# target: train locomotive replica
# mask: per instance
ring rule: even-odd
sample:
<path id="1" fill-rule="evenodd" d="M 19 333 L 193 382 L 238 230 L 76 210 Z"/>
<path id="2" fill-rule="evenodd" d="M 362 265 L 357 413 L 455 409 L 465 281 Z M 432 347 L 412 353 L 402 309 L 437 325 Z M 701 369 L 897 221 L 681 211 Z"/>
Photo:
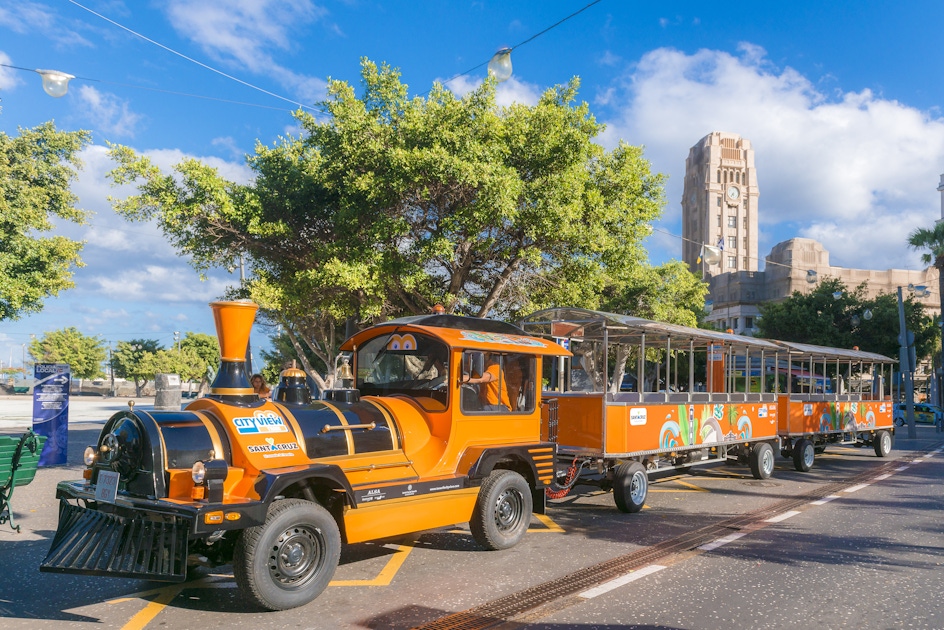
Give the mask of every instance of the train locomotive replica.
<path id="1" fill-rule="evenodd" d="M 528 337 L 519 328 L 502 322 L 440 314 L 398 319 L 357 333 L 342 346 L 353 353 L 356 388 L 328 391 L 325 400 L 312 400 L 302 370 L 284 371 L 274 400 L 260 400 L 248 383 L 244 357 L 257 306 L 248 302 L 211 303 L 223 361 L 208 396 L 193 401 L 182 411 L 155 412 L 132 409 L 114 414 L 106 423 L 96 444 L 86 449 L 84 479 L 59 483 L 60 523 L 40 571 L 171 581 L 185 581 L 191 556 L 213 564 L 232 564 L 240 594 L 263 609 L 282 610 L 311 602 L 327 586 L 337 566 L 342 545 L 468 522 L 473 538 L 488 550 L 515 546 L 529 527 L 532 511 L 544 512 L 545 491 L 555 476 L 555 445 L 541 440 L 540 361 L 569 356 L 569 352 L 552 341 Z M 517 379 L 512 393 L 505 381 L 487 381 L 500 365 Z M 497 393 L 491 400 L 484 390 L 490 388 Z"/>
<path id="2" fill-rule="evenodd" d="M 612 490 L 617 509 L 632 513 L 644 508 L 651 474 L 717 464 L 748 464 L 755 479 L 770 477 L 778 450 L 808 471 L 814 450 L 835 443 L 875 446 L 876 456 L 886 456 L 892 444 L 891 402 L 879 371 L 893 361 L 879 355 L 796 345 L 576 308 L 547 309 L 528 316 L 517 326 L 499 321 L 434 313 L 397 319 L 358 332 L 340 346 L 354 359 L 346 382 L 313 401 L 301 369 L 284 370 L 273 400 L 260 400 L 247 381 L 244 357 L 257 306 L 249 301 L 212 303 L 223 363 L 208 395 L 175 412 L 124 410 L 108 419 L 96 444 L 86 449 L 84 479 L 59 483 L 60 522 L 41 571 L 172 581 L 186 580 L 188 563 L 196 557 L 204 564 L 231 564 L 242 595 L 263 609 L 278 610 L 305 605 L 326 588 L 338 564 L 341 546 L 464 523 L 482 548 L 499 551 L 516 545 L 527 531 L 533 512 L 544 513 L 547 498 L 561 498 L 581 484 Z M 829 396 L 780 386 L 780 374 L 807 365 L 814 384 L 816 363 L 873 385 L 867 390 Z"/>

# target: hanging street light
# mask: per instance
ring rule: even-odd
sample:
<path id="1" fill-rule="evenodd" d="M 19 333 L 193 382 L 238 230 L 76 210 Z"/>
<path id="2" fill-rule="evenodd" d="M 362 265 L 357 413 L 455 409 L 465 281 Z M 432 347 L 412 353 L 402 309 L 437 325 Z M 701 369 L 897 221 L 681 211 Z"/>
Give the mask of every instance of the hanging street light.
<path id="1" fill-rule="evenodd" d="M 503 82 L 509 79 L 512 74 L 512 65 L 510 55 L 513 50 L 509 47 L 505 47 L 498 50 L 492 57 L 487 66 L 489 75 L 494 77 L 499 82 Z"/>
<path id="2" fill-rule="evenodd" d="M 44 91 L 50 96 L 57 98 L 64 96 L 67 93 L 69 81 L 76 76 L 55 70 L 38 69 L 34 71 L 41 75 L 43 84 Z"/>
<path id="3" fill-rule="evenodd" d="M 715 265 L 720 263 L 722 258 L 722 253 L 721 249 L 715 246 L 705 245 L 703 247 L 703 258 L 706 265 Z"/>

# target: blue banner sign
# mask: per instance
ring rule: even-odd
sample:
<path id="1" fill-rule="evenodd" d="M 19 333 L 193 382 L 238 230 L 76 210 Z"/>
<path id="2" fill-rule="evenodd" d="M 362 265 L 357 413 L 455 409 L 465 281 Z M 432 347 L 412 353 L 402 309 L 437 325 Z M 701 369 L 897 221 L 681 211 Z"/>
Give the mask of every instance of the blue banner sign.
<path id="1" fill-rule="evenodd" d="M 33 429 L 36 434 L 48 437 L 37 465 L 44 466 L 66 464 L 68 447 L 68 414 L 71 374 L 71 367 L 67 364 L 46 364 L 38 363 L 34 365 L 33 410 Z"/>

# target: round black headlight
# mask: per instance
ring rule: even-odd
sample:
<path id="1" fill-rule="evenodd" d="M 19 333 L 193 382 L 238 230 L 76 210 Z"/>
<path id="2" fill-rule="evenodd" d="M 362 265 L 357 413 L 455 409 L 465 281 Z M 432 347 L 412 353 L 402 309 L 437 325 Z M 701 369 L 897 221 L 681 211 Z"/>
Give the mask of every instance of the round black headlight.
<path id="1" fill-rule="evenodd" d="M 112 431 L 104 436 L 100 445 L 101 461 L 120 474 L 126 479 L 130 479 L 136 471 L 140 469 L 143 461 L 145 445 L 140 428 L 133 417 L 125 417 L 118 421 L 113 427 Z"/>

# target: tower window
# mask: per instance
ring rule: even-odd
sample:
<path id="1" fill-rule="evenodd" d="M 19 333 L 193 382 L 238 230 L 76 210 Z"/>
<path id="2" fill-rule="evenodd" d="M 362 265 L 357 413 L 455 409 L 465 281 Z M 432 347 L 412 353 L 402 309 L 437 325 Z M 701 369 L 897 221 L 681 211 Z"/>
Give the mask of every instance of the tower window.
<path id="1" fill-rule="evenodd" d="M 727 245 L 728 249 L 732 250 L 736 249 L 737 245 L 737 240 L 735 236 L 729 236 L 727 239 Z"/>
<path id="2" fill-rule="evenodd" d="M 728 218 L 728 227 L 731 228 L 737 228 L 737 219 L 736 215 L 729 215 Z"/>
<path id="3" fill-rule="evenodd" d="M 736 256 L 731 255 L 733 256 L 728 256 L 728 268 L 734 270 L 738 269 L 737 268 Z"/>

